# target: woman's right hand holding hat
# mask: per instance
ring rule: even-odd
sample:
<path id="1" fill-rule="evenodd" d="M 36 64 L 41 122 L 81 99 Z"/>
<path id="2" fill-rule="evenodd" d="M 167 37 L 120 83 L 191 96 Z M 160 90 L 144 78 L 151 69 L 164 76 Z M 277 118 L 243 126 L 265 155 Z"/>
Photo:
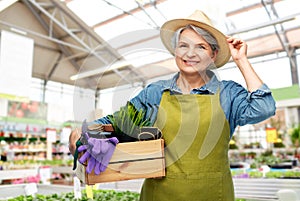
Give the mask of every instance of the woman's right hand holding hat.
<path id="1" fill-rule="evenodd" d="M 235 62 L 243 76 L 245 80 L 247 87 L 248 91 L 251 92 L 255 91 L 260 88 L 263 83 L 262 81 L 253 68 L 247 57 L 247 48 L 248 48 L 247 44 L 243 40 L 229 36 L 227 36 L 227 40 L 233 61 Z"/>
<path id="2" fill-rule="evenodd" d="M 230 36 L 226 36 L 229 47 L 231 54 L 233 60 L 236 61 L 240 60 L 244 58 L 247 58 L 247 44 L 242 40 L 238 38 L 235 38 Z"/>

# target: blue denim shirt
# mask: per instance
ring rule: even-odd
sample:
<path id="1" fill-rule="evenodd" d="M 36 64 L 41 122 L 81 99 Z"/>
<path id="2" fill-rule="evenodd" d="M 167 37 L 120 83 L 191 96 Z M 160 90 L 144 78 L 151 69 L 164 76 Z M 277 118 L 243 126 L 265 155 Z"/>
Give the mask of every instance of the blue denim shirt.
<path id="1" fill-rule="evenodd" d="M 274 100 L 269 89 L 265 83 L 257 90 L 250 93 L 241 85 L 233 81 L 219 81 L 214 73 L 210 71 L 211 79 L 208 83 L 201 87 L 191 90 L 190 94 L 215 94 L 220 88 L 220 103 L 226 117 L 230 125 L 230 132 L 232 136 L 236 127 L 248 124 L 254 124 L 262 121 L 274 115 L 276 109 Z M 150 84 L 145 88 L 135 97 L 129 101 L 139 110 L 142 109 L 146 112 L 146 118 L 150 119 L 153 124 L 155 122 L 162 95 L 164 91 L 169 90 L 171 94 L 182 94 L 176 83 L 179 73 L 177 73 L 173 78 L 166 80 L 161 80 Z M 109 124 L 110 122 L 107 117 L 104 117 L 94 121 L 96 123 Z"/>

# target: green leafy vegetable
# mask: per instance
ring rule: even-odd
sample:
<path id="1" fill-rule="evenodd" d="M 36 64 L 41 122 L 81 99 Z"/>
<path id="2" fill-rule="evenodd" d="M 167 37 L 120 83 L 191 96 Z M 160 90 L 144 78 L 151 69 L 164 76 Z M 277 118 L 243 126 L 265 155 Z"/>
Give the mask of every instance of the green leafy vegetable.
<path id="1" fill-rule="evenodd" d="M 85 190 L 83 190 L 82 193 L 82 198 L 80 199 L 75 199 L 74 193 L 72 192 L 67 193 L 57 194 L 44 195 L 38 194 L 34 196 L 29 195 L 27 196 L 22 195 L 14 198 L 5 199 L 8 201 L 75 201 L 73 200 L 82 201 L 91 201 L 93 200 L 92 199 L 87 198 L 87 196 Z M 140 194 L 135 192 L 125 191 L 105 190 L 93 190 L 94 200 L 97 201 L 138 201 L 139 199 Z"/>
<path id="2" fill-rule="evenodd" d="M 298 127 L 293 128 L 291 135 L 291 139 L 293 143 L 293 144 L 297 146 L 299 144 L 300 138 L 300 125 L 299 123 Z"/>
<path id="3" fill-rule="evenodd" d="M 141 127 L 147 126 L 151 126 L 151 122 L 147 119 L 145 119 L 145 113 L 142 109 L 138 110 L 129 102 L 127 102 L 126 106 L 119 108 L 121 109 L 108 117 L 112 124 L 114 131 L 115 135 L 127 135 L 132 137 L 137 138 L 137 134 L 139 133 Z"/>

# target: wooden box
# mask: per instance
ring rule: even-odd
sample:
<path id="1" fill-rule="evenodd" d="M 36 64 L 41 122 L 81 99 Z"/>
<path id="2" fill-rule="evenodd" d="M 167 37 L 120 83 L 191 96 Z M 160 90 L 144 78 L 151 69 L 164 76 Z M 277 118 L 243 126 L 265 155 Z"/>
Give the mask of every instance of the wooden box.
<path id="1" fill-rule="evenodd" d="M 165 167 L 164 146 L 164 142 L 162 138 L 157 140 L 141 141 L 135 142 L 121 143 L 117 144 L 115 151 L 108 166 L 106 170 L 98 175 L 95 175 L 93 170 L 90 174 L 86 174 L 86 164 L 77 163 L 76 175 L 82 182 L 86 184 L 91 185 L 98 183 L 117 181 L 134 179 L 143 178 L 152 178 L 161 177 L 165 176 Z"/>

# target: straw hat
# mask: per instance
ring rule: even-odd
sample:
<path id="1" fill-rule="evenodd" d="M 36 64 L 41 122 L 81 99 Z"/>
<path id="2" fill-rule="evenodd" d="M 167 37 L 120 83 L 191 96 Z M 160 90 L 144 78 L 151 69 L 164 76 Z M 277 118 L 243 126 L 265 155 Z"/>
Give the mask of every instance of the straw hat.
<path id="1" fill-rule="evenodd" d="M 172 46 L 171 42 L 173 35 L 178 29 L 190 24 L 201 28 L 207 31 L 216 39 L 218 44 L 220 48 L 218 52 L 217 57 L 215 63 L 216 67 L 220 67 L 227 63 L 231 56 L 228 44 L 225 35 L 215 28 L 213 26 L 210 19 L 208 18 L 206 14 L 201 11 L 197 10 L 192 14 L 192 15 L 186 18 L 180 19 L 175 19 L 165 22 L 162 26 L 160 32 L 160 36 L 163 43 L 170 53 L 174 55 L 174 50 Z"/>

